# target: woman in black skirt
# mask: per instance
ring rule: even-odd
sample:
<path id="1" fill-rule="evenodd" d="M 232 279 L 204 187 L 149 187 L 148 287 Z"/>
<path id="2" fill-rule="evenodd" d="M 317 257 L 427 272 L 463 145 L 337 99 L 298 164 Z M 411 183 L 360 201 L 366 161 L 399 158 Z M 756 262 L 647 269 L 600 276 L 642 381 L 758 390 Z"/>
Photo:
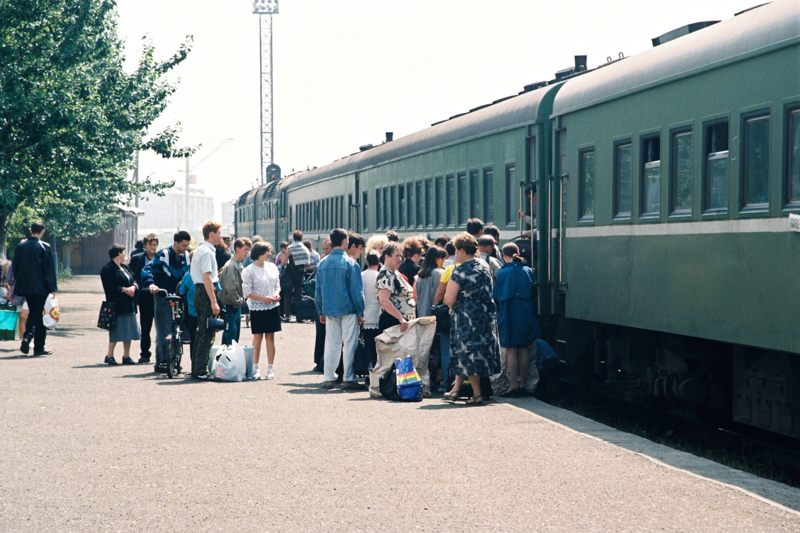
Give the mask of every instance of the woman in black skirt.
<path id="1" fill-rule="evenodd" d="M 275 354 L 274 332 L 281 331 L 281 324 L 279 307 L 280 297 L 280 279 L 278 268 L 272 263 L 268 262 L 272 247 L 269 243 L 261 241 L 254 244 L 250 252 L 250 257 L 253 262 L 242 271 L 243 294 L 247 297 L 247 304 L 250 311 L 250 322 L 253 335 L 253 347 L 254 379 L 261 379 L 259 364 L 262 340 L 266 340 L 268 367 L 263 379 L 274 379 L 274 373 L 273 369 Z"/>
<path id="2" fill-rule="evenodd" d="M 119 244 L 113 244 L 109 250 L 110 261 L 101 270 L 101 279 L 107 302 L 114 304 L 116 315 L 116 324 L 109 332 L 109 342 L 108 353 L 104 362 L 110 365 L 118 365 L 114 357 L 114 349 L 118 342 L 123 342 L 123 355 L 122 364 L 131 365 L 136 363 L 130 357 L 131 341 L 141 339 L 139 326 L 136 315 L 135 295 L 138 289 L 133 273 L 129 266 L 123 263 L 126 257 L 125 247 Z"/>

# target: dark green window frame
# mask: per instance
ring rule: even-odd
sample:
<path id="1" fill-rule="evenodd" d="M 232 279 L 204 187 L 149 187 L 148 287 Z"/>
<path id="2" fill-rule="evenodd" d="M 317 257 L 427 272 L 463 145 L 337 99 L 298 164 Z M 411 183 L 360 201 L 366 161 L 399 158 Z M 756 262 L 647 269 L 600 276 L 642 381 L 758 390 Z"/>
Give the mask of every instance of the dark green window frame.
<path id="1" fill-rule="evenodd" d="M 579 155 L 579 221 L 593 221 L 595 214 L 596 164 L 596 157 L 594 147 L 580 150 Z"/>
<path id="2" fill-rule="evenodd" d="M 368 191 L 362 191 L 362 231 L 368 231 L 369 225 L 369 220 L 368 216 L 369 214 L 369 210 Z"/>
<path id="3" fill-rule="evenodd" d="M 457 222 L 459 226 L 465 226 L 469 216 L 469 192 L 466 172 L 458 172 L 456 180 L 457 184 Z"/>
<path id="4" fill-rule="evenodd" d="M 424 194 L 423 183 L 421 180 L 415 182 L 415 189 L 416 193 L 415 197 L 416 207 L 416 226 L 420 229 L 424 227 Z"/>
<path id="5" fill-rule="evenodd" d="M 640 204 L 640 216 L 644 218 L 656 218 L 660 216 L 661 196 L 660 198 L 661 184 L 661 164 L 660 135 L 642 137 L 641 147 Z"/>
<path id="6" fill-rule="evenodd" d="M 703 193 L 703 214 L 726 213 L 729 208 L 729 191 L 730 169 L 729 146 L 729 121 L 725 119 L 704 124 L 704 146 Z"/>
<path id="7" fill-rule="evenodd" d="M 613 206 L 615 219 L 630 219 L 632 212 L 632 198 L 633 172 L 632 141 L 630 139 L 614 143 L 614 187 Z"/>
<path id="8" fill-rule="evenodd" d="M 428 228 L 432 228 L 434 224 L 433 217 L 433 213 L 435 208 L 434 201 L 433 178 L 425 179 L 425 226 Z"/>
<path id="9" fill-rule="evenodd" d="M 435 226 L 440 228 L 444 226 L 445 197 L 444 192 L 444 181 L 442 176 L 435 177 L 435 183 L 434 187 L 435 191 Z"/>
<path id="10" fill-rule="evenodd" d="M 375 207 L 376 223 L 375 228 L 379 231 L 382 227 L 382 193 L 380 188 L 375 188 Z"/>
<path id="11" fill-rule="evenodd" d="M 484 207 L 483 211 L 485 218 L 484 222 L 491 223 L 494 221 L 493 214 L 493 194 L 494 190 L 493 181 L 493 171 L 492 167 L 487 167 L 483 169 L 483 201 Z"/>
<path id="12" fill-rule="evenodd" d="M 516 176 L 516 167 L 514 163 L 505 165 L 505 182 L 506 204 L 506 218 L 505 222 L 507 227 L 517 225 L 518 217 L 518 209 L 520 188 Z"/>
<path id="13" fill-rule="evenodd" d="M 743 210 L 764 210 L 769 206 L 770 190 L 770 156 L 771 142 L 770 138 L 771 116 L 769 111 L 745 115 L 742 119 L 741 182 L 741 206 Z"/>
<path id="14" fill-rule="evenodd" d="M 469 196 L 470 200 L 470 217 L 475 218 L 484 219 L 481 208 L 481 182 L 480 175 L 478 170 L 471 170 L 469 174 L 469 182 L 470 192 Z"/>
<path id="15" fill-rule="evenodd" d="M 455 209 L 456 199 L 456 189 L 455 176 L 449 173 L 446 177 L 446 223 L 448 227 L 454 228 L 456 223 Z"/>
<path id="16" fill-rule="evenodd" d="M 691 214 L 692 210 L 693 194 L 694 161 L 693 152 L 693 131 L 690 127 L 670 131 L 670 215 L 682 215 Z"/>
<path id="17" fill-rule="evenodd" d="M 800 208 L 800 104 L 794 104 L 786 108 L 785 117 L 785 155 L 784 159 L 785 163 L 784 179 L 786 192 L 786 207 L 796 208 Z"/>

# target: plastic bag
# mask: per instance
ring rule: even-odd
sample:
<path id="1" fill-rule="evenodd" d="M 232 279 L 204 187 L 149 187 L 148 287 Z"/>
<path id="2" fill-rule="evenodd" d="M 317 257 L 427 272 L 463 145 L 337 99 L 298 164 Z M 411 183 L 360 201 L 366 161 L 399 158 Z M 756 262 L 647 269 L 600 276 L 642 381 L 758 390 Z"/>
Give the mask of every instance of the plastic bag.
<path id="1" fill-rule="evenodd" d="M 423 317 L 409 321 L 409 329 L 404 333 L 400 332 L 400 325 L 388 328 L 380 335 L 376 337 L 377 364 L 370 372 L 370 397 L 381 397 L 379 385 L 381 378 L 396 361 L 410 355 L 422 382 L 423 396 L 430 397 L 430 377 L 428 369 L 428 364 L 430 351 L 436 331 L 436 319 L 432 317 Z"/>
<path id="2" fill-rule="evenodd" d="M 53 329 L 58 325 L 60 317 L 60 310 L 57 299 L 50 294 L 46 300 L 43 312 L 43 324 L 48 329 Z"/>
<path id="3" fill-rule="evenodd" d="M 421 401 L 423 396 L 422 389 L 422 382 L 418 373 L 414 366 L 412 358 L 410 355 L 402 359 L 397 359 L 395 363 L 396 373 L 397 392 L 402 401 Z"/>
<path id="4" fill-rule="evenodd" d="M 215 379 L 226 381 L 240 382 L 244 380 L 246 375 L 246 359 L 244 349 L 234 340 L 230 346 L 223 346 L 214 359 L 212 369 L 212 374 Z"/>

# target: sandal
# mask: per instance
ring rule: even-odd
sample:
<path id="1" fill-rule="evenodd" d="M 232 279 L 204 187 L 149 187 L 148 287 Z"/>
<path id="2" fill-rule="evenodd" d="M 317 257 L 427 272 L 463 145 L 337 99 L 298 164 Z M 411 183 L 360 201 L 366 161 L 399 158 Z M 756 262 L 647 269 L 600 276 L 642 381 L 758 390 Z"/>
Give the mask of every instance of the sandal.
<path id="1" fill-rule="evenodd" d="M 500 395 L 500 397 L 505 398 L 515 398 L 520 397 L 520 387 L 518 387 L 513 389 L 509 389 Z"/>
<path id="2" fill-rule="evenodd" d="M 475 397 L 473 396 L 466 401 L 466 405 L 482 405 L 484 401 L 484 400 L 483 396 L 479 396 Z"/>
<path id="3" fill-rule="evenodd" d="M 443 399 L 446 400 L 455 401 L 461 398 L 459 391 L 455 390 L 451 390 L 450 392 L 446 392 L 443 396 Z"/>

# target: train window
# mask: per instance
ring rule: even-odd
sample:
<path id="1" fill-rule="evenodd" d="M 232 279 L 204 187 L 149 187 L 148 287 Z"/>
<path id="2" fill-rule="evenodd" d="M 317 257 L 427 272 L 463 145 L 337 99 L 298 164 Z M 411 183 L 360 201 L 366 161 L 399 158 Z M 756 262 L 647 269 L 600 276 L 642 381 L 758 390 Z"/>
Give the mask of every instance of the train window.
<path id="1" fill-rule="evenodd" d="M 450 227 L 455 227 L 455 177 L 451 175 L 446 176 L 446 215 L 447 225 Z"/>
<path id="2" fill-rule="evenodd" d="M 391 228 L 390 222 L 392 206 L 389 202 L 389 187 L 384 187 L 382 192 L 383 198 L 383 227 L 387 229 Z"/>
<path id="3" fill-rule="evenodd" d="M 726 211 L 728 207 L 729 184 L 729 125 L 727 121 L 706 125 L 705 132 L 704 204 L 704 211 Z"/>
<path id="4" fill-rule="evenodd" d="M 426 196 L 425 211 L 425 222 L 427 227 L 432 227 L 434 222 L 433 219 L 434 205 L 433 182 L 432 178 L 425 181 L 425 192 Z"/>
<path id="5" fill-rule="evenodd" d="M 671 137 L 670 193 L 671 214 L 690 214 L 692 207 L 693 165 L 693 134 L 691 130 L 673 131 Z"/>
<path id="6" fill-rule="evenodd" d="M 468 198 L 469 191 L 468 188 L 466 173 L 461 172 L 457 174 L 458 196 L 458 204 L 457 208 L 458 216 L 458 225 L 465 225 L 467 220 L 469 217 L 469 208 L 470 204 Z"/>
<path id="7" fill-rule="evenodd" d="M 398 221 L 397 212 L 397 186 L 392 186 L 390 189 L 390 227 L 396 230 Z"/>
<path id="8" fill-rule="evenodd" d="M 313 230 L 320 230 L 321 216 L 321 205 L 320 201 L 314 201 L 314 219 Z"/>
<path id="9" fill-rule="evenodd" d="M 362 231 L 367 231 L 369 226 L 369 221 L 368 214 L 369 216 L 368 203 L 368 191 L 362 191 Z M 357 230 L 357 227 L 352 229 Z"/>
<path id="10" fill-rule="evenodd" d="M 416 195 L 416 224 L 418 228 L 424 227 L 424 219 L 423 215 L 424 211 L 424 199 L 423 186 L 421 181 L 417 181 L 415 185 Z"/>
<path id="11" fill-rule="evenodd" d="M 593 149 L 581 151 L 579 154 L 579 218 L 582 220 L 593 220 L 595 212 L 595 204 L 594 200 L 595 194 L 595 153 Z"/>
<path id="12" fill-rule="evenodd" d="M 629 140 L 615 144 L 614 151 L 614 218 L 628 218 L 631 216 L 632 198 L 632 144 Z"/>
<path id="13" fill-rule="evenodd" d="M 398 187 L 398 223 L 399 227 L 404 228 L 406 227 L 406 215 L 407 209 L 405 191 L 406 191 L 405 184 L 403 184 Z"/>
<path id="14" fill-rule="evenodd" d="M 485 219 L 484 221 L 488 223 L 493 221 L 493 172 L 492 168 L 487 168 L 483 170 L 483 189 L 484 193 L 483 200 L 484 207 L 483 212 Z"/>
<path id="15" fill-rule="evenodd" d="M 506 226 L 516 225 L 518 217 L 519 203 L 519 189 L 516 177 L 516 169 L 514 164 L 506 166 L 505 184 L 506 190 Z"/>
<path id="16" fill-rule="evenodd" d="M 470 213 L 470 217 L 479 218 L 484 218 L 481 212 L 480 191 L 480 180 L 479 173 L 476 169 L 470 172 L 469 182 L 470 186 L 470 202 L 471 208 Z"/>
<path id="17" fill-rule="evenodd" d="M 381 210 L 381 191 L 378 187 L 375 190 L 375 203 L 376 225 L 376 230 L 381 228 L 382 215 Z"/>
<path id="18" fill-rule="evenodd" d="M 444 223 L 443 210 L 444 212 L 444 183 L 443 178 L 440 176 L 435 178 L 435 227 L 443 227 Z"/>
<path id="19" fill-rule="evenodd" d="M 649 137 L 642 140 L 642 163 L 641 212 L 642 216 L 656 216 L 660 214 L 660 178 L 661 174 L 660 147 L 660 137 Z"/>
<path id="20" fill-rule="evenodd" d="M 407 225 L 409 229 L 415 227 L 415 199 L 414 182 L 409 182 L 407 185 Z"/>
<path id="21" fill-rule="evenodd" d="M 768 113 L 754 116 L 746 117 L 744 121 L 743 136 L 743 192 L 744 207 L 765 207 L 769 200 L 769 181 L 770 117 Z"/>
<path id="22" fill-rule="evenodd" d="M 340 194 L 339 199 L 339 223 L 338 227 L 343 228 L 348 228 L 350 224 L 347 224 L 345 212 L 345 196 Z M 351 200 L 352 203 L 352 197 Z"/>
<path id="23" fill-rule="evenodd" d="M 787 185 L 787 203 L 795 205 L 800 205 L 800 106 L 796 106 L 787 110 L 786 125 L 786 153 L 785 157 L 786 165 L 786 174 L 785 181 Z"/>

